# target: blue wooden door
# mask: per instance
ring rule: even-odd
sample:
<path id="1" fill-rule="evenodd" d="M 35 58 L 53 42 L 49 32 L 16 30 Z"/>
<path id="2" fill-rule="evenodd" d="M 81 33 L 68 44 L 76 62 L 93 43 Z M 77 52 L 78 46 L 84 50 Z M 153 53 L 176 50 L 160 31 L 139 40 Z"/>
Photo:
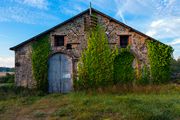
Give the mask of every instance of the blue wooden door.
<path id="1" fill-rule="evenodd" d="M 72 73 L 72 63 L 71 58 L 66 55 L 62 54 L 56 54 L 52 56 L 49 60 L 48 78 L 49 88 L 49 92 L 52 93 L 58 92 L 62 93 L 66 93 L 71 91 L 72 89 L 72 77 L 71 79 Z"/>

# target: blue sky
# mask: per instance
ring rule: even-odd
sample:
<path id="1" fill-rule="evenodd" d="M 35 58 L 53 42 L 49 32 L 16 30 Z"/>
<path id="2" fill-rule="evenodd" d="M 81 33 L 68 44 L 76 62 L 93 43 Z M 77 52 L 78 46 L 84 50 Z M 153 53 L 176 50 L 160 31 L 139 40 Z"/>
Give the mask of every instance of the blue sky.
<path id="1" fill-rule="evenodd" d="M 180 56 L 180 0 L 0 0 L 0 66 L 14 67 L 14 52 L 9 50 L 9 48 L 22 42 L 35 35 L 40 33 L 73 16 L 81 12 L 89 7 L 89 2 L 91 1 L 94 8 L 109 15 L 130 26 L 138 30 L 159 40 L 164 43 L 171 45 L 174 49 L 174 57 L 177 58 Z"/>

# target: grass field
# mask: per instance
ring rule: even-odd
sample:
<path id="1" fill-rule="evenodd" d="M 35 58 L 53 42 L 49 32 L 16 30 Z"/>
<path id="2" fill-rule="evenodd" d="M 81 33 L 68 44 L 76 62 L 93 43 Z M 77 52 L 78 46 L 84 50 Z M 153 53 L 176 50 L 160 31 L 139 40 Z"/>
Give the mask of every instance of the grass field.
<path id="1" fill-rule="evenodd" d="M 56 119 L 63 120 L 180 120 L 180 86 L 169 85 L 167 86 L 163 86 L 162 89 L 167 88 L 167 89 L 162 91 L 156 88 L 157 87 L 149 89 L 145 91 L 144 87 L 142 90 L 137 90 L 140 92 L 134 91 L 130 91 L 111 93 L 105 92 L 94 93 L 96 92 L 75 92 L 68 94 L 53 94 L 45 95 L 41 96 L 34 93 L 30 93 L 26 90 L 22 91 L 23 90 L 16 91 L 9 89 L 11 88 L 6 88 L 0 89 L 0 119 L 3 120 L 48 120 L 58 120 Z"/>

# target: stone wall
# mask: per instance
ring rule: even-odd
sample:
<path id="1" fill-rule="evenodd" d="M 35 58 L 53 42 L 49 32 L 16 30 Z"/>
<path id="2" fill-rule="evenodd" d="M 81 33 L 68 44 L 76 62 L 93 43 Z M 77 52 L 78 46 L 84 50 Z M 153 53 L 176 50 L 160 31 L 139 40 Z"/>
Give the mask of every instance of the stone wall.
<path id="1" fill-rule="evenodd" d="M 31 54 L 32 49 L 30 44 L 28 44 L 20 48 L 15 51 L 15 82 L 17 86 L 22 86 L 30 88 L 34 87 L 35 83 L 34 79 L 33 81 L 32 69 Z"/>
<path id="2" fill-rule="evenodd" d="M 129 43 L 131 51 L 135 57 L 133 64 L 133 67 L 139 69 L 140 69 L 146 64 L 149 68 L 149 63 L 147 53 L 147 46 L 145 42 L 145 41 L 147 38 L 137 33 L 132 31 L 124 26 L 121 25 L 117 23 L 116 22 L 109 19 L 100 15 L 98 15 L 98 19 L 100 24 L 106 29 L 106 31 L 108 38 L 110 46 L 114 46 L 116 45 L 120 50 L 120 35 L 129 35 Z"/>
<path id="3" fill-rule="evenodd" d="M 52 52 L 50 56 L 56 53 L 60 53 L 69 55 L 72 59 L 73 63 L 73 73 L 74 77 L 76 77 L 77 71 L 77 63 L 83 49 L 86 48 L 87 44 L 87 36 L 85 31 L 84 22 L 84 17 L 88 17 L 88 14 L 85 14 L 77 18 L 70 22 L 50 32 L 50 39 L 49 39 L 51 44 Z M 146 38 L 142 36 L 135 32 L 129 31 L 131 30 L 111 20 L 106 17 L 99 15 L 97 15 L 99 24 L 101 24 L 106 29 L 106 33 L 108 37 L 110 47 L 112 48 L 117 45 L 120 49 L 120 35 L 129 35 L 130 37 L 130 41 L 129 43 L 131 47 L 131 51 L 134 55 L 136 58 L 134 61 L 133 66 L 141 68 L 144 64 L 148 64 L 147 53 L 147 47 L 145 43 Z M 17 86 L 33 87 L 35 84 L 35 80 L 34 82 L 32 74 L 31 55 L 32 50 L 30 42 L 22 47 L 15 51 L 15 55 L 16 59 L 15 64 L 16 62 L 16 79 L 15 77 Z M 66 49 L 66 46 L 60 47 L 55 47 L 54 44 L 54 35 L 65 35 L 65 44 L 70 44 L 72 45 L 72 49 Z"/>

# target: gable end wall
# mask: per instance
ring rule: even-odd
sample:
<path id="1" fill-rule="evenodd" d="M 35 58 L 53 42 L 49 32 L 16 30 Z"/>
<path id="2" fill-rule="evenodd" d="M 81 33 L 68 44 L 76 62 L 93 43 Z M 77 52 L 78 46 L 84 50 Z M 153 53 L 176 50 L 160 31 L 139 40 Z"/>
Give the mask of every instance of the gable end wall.
<path id="1" fill-rule="evenodd" d="M 77 73 L 77 62 L 80 56 L 83 49 L 86 48 L 87 44 L 87 36 L 85 32 L 84 31 L 84 17 L 89 15 L 85 14 L 60 27 L 50 32 L 50 41 L 52 52 L 50 56 L 56 53 L 61 53 L 69 55 L 72 59 L 73 65 L 73 76 L 76 77 Z M 143 36 L 138 34 L 139 33 L 132 32 L 127 28 L 109 19 L 108 18 L 98 14 L 97 16 L 98 18 L 98 22 L 107 29 L 107 33 L 111 33 L 108 36 L 109 44 L 112 49 L 116 44 L 119 48 L 119 35 L 130 35 L 130 39 L 131 49 L 132 52 L 137 59 L 134 60 L 133 65 L 134 69 L 136 67 L 141 68 L 144 64 L 149 65 L 147 57 L 147 47 L 145 43 L 146 37 Z M 15 77 L 16 85 L 18 86 L 22 86 L 31 88 L 35 86 L 35 81 L 33 80 L 31 58 L 32 49 L 31 46 L 31 42 L 19 48 L 15 51 L 15 63 L 21 65 L 15 67 L 16 71 Z M 66 35 L 65 40 L 65 44 L 70 44 L 72 45 L 72 49 L 66 49 L 66 47 L 54 47 L 54 35 Z M 137 65 L 137 60 L 141 62 Z"/>

